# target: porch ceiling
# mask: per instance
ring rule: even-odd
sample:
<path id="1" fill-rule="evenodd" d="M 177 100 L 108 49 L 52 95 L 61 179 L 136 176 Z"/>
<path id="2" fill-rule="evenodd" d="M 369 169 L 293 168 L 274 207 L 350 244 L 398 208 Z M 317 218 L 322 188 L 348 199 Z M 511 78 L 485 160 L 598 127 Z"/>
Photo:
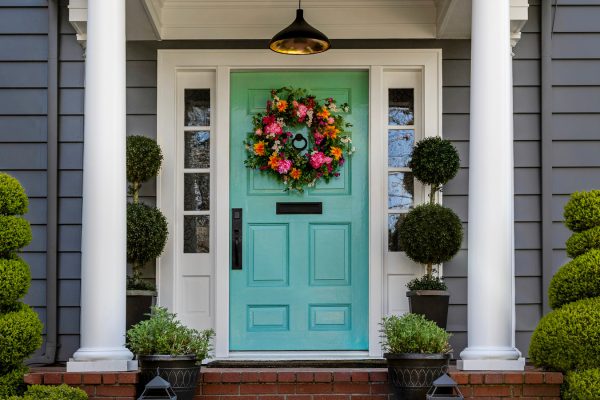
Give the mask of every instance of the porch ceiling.
<path id="1" fill-rule="evenodd" d="M 127 0 L 127 40 L 228 39 L 268 39 L 292 21 L 298 0 Z M 471 0 L 304 0 L 302 4 L 306 18 L 309 22 L 333 39 L 396 39 L 469 38 L 471 27 Z M 69 0 L 69 19 L 77 31 L 80 40 L 85 40 L 87 16 L 87 0 Z M 511 0 L 511 30 L 514 45 L 520 36 L 520 31 L 528 17 L 528 0 Z"/>

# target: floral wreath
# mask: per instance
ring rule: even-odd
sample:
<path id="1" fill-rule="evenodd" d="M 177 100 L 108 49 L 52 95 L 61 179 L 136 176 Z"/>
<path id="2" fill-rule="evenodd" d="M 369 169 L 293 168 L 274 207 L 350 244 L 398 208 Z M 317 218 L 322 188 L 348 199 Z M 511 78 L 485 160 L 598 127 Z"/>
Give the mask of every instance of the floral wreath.
<path id="1" fill-rule="evenodd" d="M 333 98 L 328 98 L 322 103 L 304 89 L 284 88 L 271 91 L 271 100 L 267 101 L 265 112 L 256 113 L 253 117 L 253 130 L 244 143 L 248 154 L 245 164 L 248 168 L 256 169 L 274 177 L 285 185 L 285 191 L 294 190 L 303 192 L 305 186 L 312 187 L 321 179 L 328 183 L 332 177 L 340 176 L 339 171 L 349 156 L 355 151 L 349 133 L 346 129 L 351 127 L 339 113 L 349 111 L 348 104 L 337 106 Z M 308 140 L 298 133 L 294 135 L 289 129 L 305 127 L 309 130 Z"/>

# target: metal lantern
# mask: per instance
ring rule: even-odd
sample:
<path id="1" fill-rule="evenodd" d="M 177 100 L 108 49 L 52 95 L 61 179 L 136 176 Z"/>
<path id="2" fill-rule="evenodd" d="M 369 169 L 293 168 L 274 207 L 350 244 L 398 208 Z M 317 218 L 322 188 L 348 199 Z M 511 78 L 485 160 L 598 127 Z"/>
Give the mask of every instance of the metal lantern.
<path id="1" fill-rule="evenodd" d="M 447 374 L 443 374 L 433 382 L 433 385 L 428 392 L 426 396 L 426 400 L 445 400 L 460 399 L 464 399 L 464 397 L 460 391 L 456 382 L 450 378 Z"/>
<path id="2" fill-rule="evenodd" d="M 164 379 L 159 376 L 157 370 L 157 376 L 155 377 L 149 382 L 145 386 L 144 390 L 138 400 L 150 399 L 161 400 L 177 400 L 177 396 L 173 390 L 170 383 Z"/>

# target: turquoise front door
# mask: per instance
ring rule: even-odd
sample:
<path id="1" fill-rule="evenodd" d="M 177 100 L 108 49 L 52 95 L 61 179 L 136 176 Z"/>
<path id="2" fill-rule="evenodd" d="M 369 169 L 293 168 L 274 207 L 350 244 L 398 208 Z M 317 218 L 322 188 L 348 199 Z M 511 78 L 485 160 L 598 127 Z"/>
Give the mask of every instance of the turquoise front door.
<path id="1" fill-rule="evenodd" d="M 231 76 L 230 208 L 242 210 L 241 269 L 230 269 L 230 351 L 323 350 L 368 350 L 368 71 L 303 71 L 273 72 L 234 72 Z M 271 90 L 285 86 L 307 89 L 319 99 L 333 97 L 338 104 L 349 103 L 350 111 L 344 118 L 352 124 L 352 138 L 357 151 L 344 166 L 340 177 L 327 183 L 319 183 L 302 194 L 285 192 L 275 179 L 245 167 L 246 154 L 243 142 L 252 128 L 252 115 L 264 110 Z M 322 203 L 322 214 L 276 214 L 276 203 L 313 202 Z"/>

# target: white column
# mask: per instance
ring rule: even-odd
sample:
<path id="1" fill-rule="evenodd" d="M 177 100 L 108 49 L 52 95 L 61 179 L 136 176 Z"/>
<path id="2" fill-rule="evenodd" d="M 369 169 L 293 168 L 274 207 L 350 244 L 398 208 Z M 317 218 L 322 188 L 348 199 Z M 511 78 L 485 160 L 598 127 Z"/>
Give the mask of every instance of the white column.
<path id="1" fill-rule="evenodd" d="M 125 346 L 126 268 L 126 181 L 125 150 L 126 128 L 126 74 L 125 0 L 88 0 L 87 40 L 85 73 L 86 77 L 83 182 L 81 296 L 80 348 L 74 355 L 74 361 L 69 362 L 68 371 L 92 370 L 127 370 L 128 362 L 133 356 Z"/>
<path id="2" fill-rule="evenodd" d="M 515 345 L 514 272 L 514 215 L 512 65 L 510 38 L 509 0 L 472 0 L 471 71 L 470 104 L 470 126 L 468 240 L 468 347 L 462 352 L 458 367 L 467 370 L 523 370 L 524 360 Z"/>

